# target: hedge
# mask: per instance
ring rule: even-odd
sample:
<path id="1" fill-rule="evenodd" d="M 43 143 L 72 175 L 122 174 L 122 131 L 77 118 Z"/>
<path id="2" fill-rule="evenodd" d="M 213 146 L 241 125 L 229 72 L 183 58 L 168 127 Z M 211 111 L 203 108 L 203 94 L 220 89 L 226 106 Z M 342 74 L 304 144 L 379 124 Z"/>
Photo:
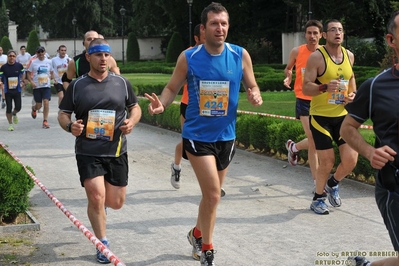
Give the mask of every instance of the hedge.
<path id="1" fill-rule="evenodd" d="M 236 126 L 236 143 L 241 147 L 247 149 L 254 149 L 259 152 L 272 156 L 285 157 L 287 152 L 285 145 L 286 141 L 291 138 L 293 141 L 297 142 L 307 137 L 306 136 L 299 121 L 281 119 L 258 115 L 244 114 L 238 114 Z M 140 98 L 139 103 L 142 110 L 142 114 L 141 122 L 166 128 L 174 131 L 181 132 L 180 123 L 180 106 L 177 104 L 173 104 L 166 109 L 163 114 L 151 116 L 148 112 L 148 107 L 149 101 L 145 98 Z M 352 177 L 363 180 L 369 183 L 374 183 L 374 177 L 375 171 L 371 166 L 368 160 L 359 155 L 358 163 L 353 171 Z M 307 162 L 307 151 L 300 151 L 298 156 L 305 165 Z M 337 159 L 334 168 L 340 163 L 338 147 L 334 146 L 335 153 Z M 372 145 L 374 145 L 375 137 L 373 136 L 365 140 Z"/>

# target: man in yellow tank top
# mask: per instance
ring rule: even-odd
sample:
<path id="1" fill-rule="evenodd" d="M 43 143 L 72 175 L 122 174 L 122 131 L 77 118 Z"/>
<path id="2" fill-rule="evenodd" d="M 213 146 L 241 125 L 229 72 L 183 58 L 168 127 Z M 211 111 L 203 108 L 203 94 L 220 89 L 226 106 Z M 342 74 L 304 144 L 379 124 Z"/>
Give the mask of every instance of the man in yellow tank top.
<path id="1" fill-rule="evenodd" d="M 287 65 L 284 71 L 286 77 L 283 82 L 284 86 L 291 89 L 290 85 L 292 80 L 292 70 L 295 64 L 296 77 L 294 86 L 294 90 L 296 97 L 296 118 L 300 120 L 305 133 L 307 137 L 299 142 L 296 143 L 290 139 L 286 142 L 286 147 L 288 151 L 288 161 L 294 167 L 297 163 L 298 156 L 297 154 L 299 150 L 308 150 L 308 160 L 314 182 L 315 182 L 318 163 L 317 155 L 311 131 L 309 125 L 309 113 L 311 97 L 303 94 L 302 89 L 304 74 L 306 63 L 311 53 L 313 53 L 319 46 L 319 41 L 322 36 L 323 26 L 320 21 L 314 20 L 309 20 L 305 26 L 305 36 L 307 43 L 293 48 L 290 53 Z"/>
<path id="2" fill-rule="evenodd" d="M 326 196 L 323 192 L 324 188 L 327 192 L 327 196 L 330 203 L 333 207 L 337 207 L 341 206 L 341 199 L 339 195 L 339 182 L 351 173 L 357 162 L 357 154 L 341 137 L 339 133 L 342 122 L 347 112 L 344 107 L 345 104 L 352 102 L 356 92 L 356 84 L 352 68 L 354 61 L 354 55 L 341 45 L 344 39 L 344 30 L 340 21 L 336 20 L 330 20 L 325 23 L 323 29 L 323 36 L 326 40 L 326 45 L 320 47 L 313 53 L 309 57 L 305 70 L 303 89 L 304 94 L 312 97 L 310 109 L 310 127 L 314 140 L 317 153 L 319 160 L 319 165 L 316 175 L 316 188 L 310 208 L 317 214 L 329 214 L 328 206 L 325 202 Z M 341 161 L 333 175 L 329 176 L 335 162 L 335 155 L 332 140 L 336 143 L 339 148 L 340 157 Z"/>

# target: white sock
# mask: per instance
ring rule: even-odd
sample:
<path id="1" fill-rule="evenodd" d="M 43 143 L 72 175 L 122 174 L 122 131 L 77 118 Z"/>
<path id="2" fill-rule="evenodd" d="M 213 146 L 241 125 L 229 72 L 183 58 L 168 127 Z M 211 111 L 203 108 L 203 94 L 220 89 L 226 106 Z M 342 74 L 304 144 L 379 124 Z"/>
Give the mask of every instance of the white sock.
<path id="1" fill-rule="evenodd" d="M 180 164 L 178 165 L 174 163 L 173 166 L 174 169 L 177 170 L 181 170 L 181 165 Z"/>
<path id="2" fill-rule="evenodd" d="M 297 151 L 298 153 L 298 150 L 296 146 L 296 144 L 295 142 L 292 146 L 291 144 L 291 148 L 292 152 L 296 153 Z"/>

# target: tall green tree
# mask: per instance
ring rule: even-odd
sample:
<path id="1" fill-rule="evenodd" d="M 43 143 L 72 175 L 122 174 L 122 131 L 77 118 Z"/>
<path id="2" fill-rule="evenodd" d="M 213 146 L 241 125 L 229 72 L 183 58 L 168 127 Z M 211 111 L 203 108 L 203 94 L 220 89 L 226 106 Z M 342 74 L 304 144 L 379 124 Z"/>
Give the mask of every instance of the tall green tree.
<path id="1" fill-rule="evenodd" d="M 4 53 L 6 54 L 8 51 L 13 49 L 12 45 L 11 44 L 10 40 L 7 36 L 3 36 L 0 42 L 0 46 L 2 47 Z"/>
<path id="2" fill-rule="evenodd" d="M 136 35 L 132 32 L 128 34 L 127 52 L 126 50 L 127 56 L 127 61 L 139 61 L 140 59 L 140 51 L 138 41 Z"/>
<path id="3" fill-rule="evenodd" d="M 8 28 L 9 20 L 8 18 L 6 5 L 4 0 L 2 0 L 1 4 L 0 15 L 0 36 L 9 36 Z"/>
<path id="4" fill-rule="evenodd" d="M 37 47 L 40 46 L 40 43 L 38 35 L 36 31 L 37 30 L 32 30 L 29 34 L 29 36 L 27 44 L 26 51 L 30 53 L 32 55 L 34 55 L 36 52 Z"/>
<path id="5" fill-rule="evenodd" d="M 176 62 L 179 55 L 185 48 L 185 46 L 184 46 L 181 34 L 179 32 L 175 32 L 172 36 L 170 40 L 167 48 L 166 57 L 166 62 L 169 63 L 174 63 Z"/>

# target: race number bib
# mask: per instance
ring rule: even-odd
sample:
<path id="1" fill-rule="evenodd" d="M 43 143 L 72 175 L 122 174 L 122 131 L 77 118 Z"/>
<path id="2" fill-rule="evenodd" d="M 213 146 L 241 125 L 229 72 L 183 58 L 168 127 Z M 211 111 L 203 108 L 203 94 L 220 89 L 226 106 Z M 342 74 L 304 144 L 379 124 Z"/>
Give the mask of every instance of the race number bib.
<path id="1" fill-rule="evenodd" d="M 206 81 L 200 80 L 200 116 L 226 116 L 227 114 L 229 98 L 229 81 Z"/>
<path id="2" fill-rule="evenodd" d="M 65 72 L 66 72 L 67 68 L 59 68 L 58 70 L 57 68 L 58 76 L 59 77 L 61 78 Z"/>
<path id="3" fill-rule="evenodd" d="M 38 74 L 38 87 L 47 87 L 48 85 L 49 78 L 47 73 L 40 73 L 42 74 Z"/>
<path id="4" fill-rule="evenodd" d="M 86 129 L 86 137 L 90 139 L 96 139 L 112 141 L 113 139 L 115 123 L 115 118 L 116 112 L 113 110 L 108 110 L 97 109 L 89 111 L 87 126 Z"/>
<path id="5" fill-rule="evenodd" d="M 341 80 L 340 83 L 338 90 L 335 92 L 329 92 L 328 95 L 328 99 L 327 99 L 329 104 L 342 104 L 346 101 L 343 100 L 348 96 L 348 84 L 349 84 L 348 80 Z"/>
<path id="6" fill-rule="evenodd" d="M 8 80 L 8 89 L 16 89 L 18 86 L 18 77 L 9 77 Z"/>

